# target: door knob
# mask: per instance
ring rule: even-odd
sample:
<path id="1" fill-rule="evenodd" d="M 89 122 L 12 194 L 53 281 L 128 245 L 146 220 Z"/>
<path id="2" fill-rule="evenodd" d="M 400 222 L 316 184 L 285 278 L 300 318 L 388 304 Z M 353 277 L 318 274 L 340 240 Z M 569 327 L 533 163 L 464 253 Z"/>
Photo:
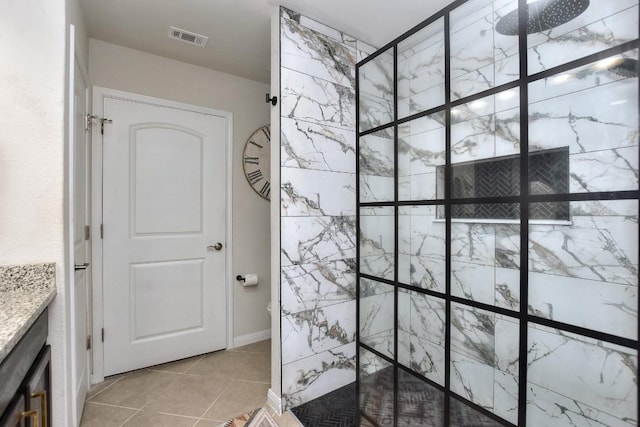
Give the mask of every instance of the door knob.
<path id="1" fill-rule="evenodd" d="M 207 246 L 207 250 L 214 250 L 219 251 L 223 248 L 223 244 L 219 242 L 218 242 L 214 245 Z"/>

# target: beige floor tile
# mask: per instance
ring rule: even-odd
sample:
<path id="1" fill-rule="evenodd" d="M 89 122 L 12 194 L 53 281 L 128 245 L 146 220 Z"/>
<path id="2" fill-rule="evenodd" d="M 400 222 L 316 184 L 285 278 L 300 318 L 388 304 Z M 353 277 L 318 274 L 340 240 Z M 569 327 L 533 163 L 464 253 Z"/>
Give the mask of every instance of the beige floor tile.
<path id="1" fill-rule="evenodd" d="M 180 360 L 164 364 L 154 366 L 147 368 L 148 370 L 168 372 L 175 373 L 185 373 L 199 361 L 203 356 L 201 355 L 194 357 Z"/>
<path id="2" fill-rule="evenodd" d="M 214 420 L 227 420 L 235 417 L 252 410 L 264 406 L 266 402 L 267 392 L 269 388 L 269 384 L 254 382 L 235 380 L 231 384 L 206 413 L 203 418 Z"/>
<path id="3" fill-rule="evenodd" d="M 244 346 L 232 349 L 229 351 L 255 352 L 260 353 L 271 353 L 271 339 L 258 342 Z"/>
<path id="4" fill-rule="evenodd" d="M 178 374 L 141 370 L 124 377 L 102 392 L 91 399 L 92 402 L 103 403 L 131 408 L 140 409 L 151 400 L 152 395 L 173 382 L 178 376 Z"/>
<path id="5" fill-rule="evenodd" d="M 267 383 L 270 383 L 271 375 L 271 358 L 270 353 L 257 353 L 252 355 L 252 357 L 239 374 L 238 379 Z"/>
<path id="6" fill-rule="evenodd" d="M 124 422 L 133 416 L 138 411 L 130 409 L 104 405 L 95 403 L 87 402 L 85 404 L 80 426 L 81 427 L 119 427 Z"/>
<path id="7" fill-rule="evenodd" d="M 196 427 L 221 427 L 221 426 L 224 422 L 219 421 L 205 420 L 203 419 L 198 422 L 195 426 Z"/>
<path id="8" fill-rule="evenodd" d="M 193 427 L 198 420 L 197 418 L 189 418 L 172 415 L 141 411 L 123 425 L 125 427 Z"/>
<path id="9" fill-rule="evenodd" d="M 118 375 L 106 378 L 103 382 L 96 384 L 91 386 L 87 393 L 86 400 L 89 400 L 98 394 L 102 392 L 119 380 L 125 377 L 126 374 L 122 375 Z"/>
<path id="10" fill-rule="evenodd" d="M 185 373 L 200 375 L 214 375 L 223 376 L 231 378 L 238 378 L 243 371 L 253 355 L 252 353 L 222 351 L 206 355 Z"/>
<path id="11" fill-rule="evenodd" d="M 144 411 L 169 413 L 179 415 L 197 417 L 201 417 L 204 413 L 211 405 L 223 392 L 228 387 L 232 380 L 226 377 L 212 376 L 180 375 L 176 380 L 169 385 L 154 393 L 150 402 L 144 407 Z"/>

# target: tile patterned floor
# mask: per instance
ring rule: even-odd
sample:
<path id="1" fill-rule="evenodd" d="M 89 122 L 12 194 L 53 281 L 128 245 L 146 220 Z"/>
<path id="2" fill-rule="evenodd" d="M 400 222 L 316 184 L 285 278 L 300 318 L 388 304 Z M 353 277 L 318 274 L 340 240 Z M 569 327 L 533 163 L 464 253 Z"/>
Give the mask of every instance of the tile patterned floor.
<path id="1" fill-rule="evenodd" d="M 88 394 L 80 427 L 164 427 L 203 427 L 218 426 L 227 420 L 251 410 L 265 405 L 267 392 L 270 386 L 270 340 L 260 342 L 231 350 L 217 352 L 140 370 L 108 378 L 105 382 L 95 385 Z M 300 426 L 289 413 L 276 419 L 282 427 Z"/>

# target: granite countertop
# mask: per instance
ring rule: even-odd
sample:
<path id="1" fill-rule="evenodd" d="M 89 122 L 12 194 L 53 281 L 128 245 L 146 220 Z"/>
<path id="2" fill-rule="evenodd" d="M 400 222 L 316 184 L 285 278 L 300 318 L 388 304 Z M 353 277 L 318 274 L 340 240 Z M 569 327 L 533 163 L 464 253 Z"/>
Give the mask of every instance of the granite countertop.
<path id="1" fill-rule="evenodd" d="M 56 295 L 55 276 L 55 263 L 45 263 L 43 264 L 36 264 L 13 266 L 0 266 L 0 363 L 2 362 Z"/>

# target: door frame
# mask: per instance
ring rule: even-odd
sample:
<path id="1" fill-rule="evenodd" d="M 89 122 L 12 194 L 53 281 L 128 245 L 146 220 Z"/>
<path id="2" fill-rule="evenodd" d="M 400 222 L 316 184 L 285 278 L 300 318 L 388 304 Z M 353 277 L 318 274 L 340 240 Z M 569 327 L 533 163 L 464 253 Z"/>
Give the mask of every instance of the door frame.
<path id="1" fill-rule="evenodd" d="M 225 143 L 225 162 L 226 166 L 225 181 L 225 265 L 226 337 L 226 348 L 231 348 L 233 344 L 233 293 L 232 268 L 233 240 L 232 231 L 233 197 L 232 193 L 233 119 L 233 113 L 204 107 L 97 86 L 93 86 L 93 103 L 92 114 L 100 118 L 104 118 L 103 99 L 110 98 L 162 106 L 221 117 L 225 119 L 226 138 Z M 91 385 L 104 380 L 104 346 L 101 338 L 104 325 L 103 276 L 103 252 L 101 232 L 101 226 L 103 219 L 103 140 L 100 130 L 100 122 L 95 119 L 91 130 L 92 138 L 92 161 L 91 182 L 93 191 L 91 196 L 92 206 L 91 242 L 92 246 L 93 282 L 92 306 L 93 310 L 93 371 L 91 377 Z M 105 123 L 105 131 L 109 125 Z"/>
<path id="2" fill-rule="evenodd" d="M 76 180 L 75 157 L 75 146 L 79 143 L 86 144 L 86 150 L 91 150 L 91 142 L 87 133 L 82 141 L 76 140 L 75 90 L 76 65 L 85 84 L 84 105 L 85 111 L 89 112 L 89 85 L 88 74 L 83 62 L 75 40 L 76 26 L 70 23 L 69 28 L 68 86 L 67 93 L 69 101 L 67 107 L 68 120 L 67 125 L 68 139 L 65 156 L 67 175 L 66 181 L 65 216 L 66 239 L 65 243 L 66 261 L 65 267 L 66 271 L 67 289 L 69 293 L 68 307 L 70 311 L 68 319 L 70 323 L 69 332 L 70 369 L 69 376 L 72 388 L 69 397 L 72 425 L 79 425 L 80 421 L 77 416 L 79 411 L 76 392 L 76 360 L 74 351 L 75 333 L 75 324 L 78 314 L 74 312 L 75 268 L 74 246 L 75 242 L 75 226 L 77 221 L 82 221 L 84 225 L 85 218 L 79 219 L 75 217 L 75 184 Z M 91 333 L 91 313 L 90 298 L 92 283 L 91 269 L 86 271 L 87 302 L 86 311 L 80 314 L 86 323 L 87 334 Z M 89 215 L 92 214 L 90 195 L 91 189 L 90 165 L 87 161 L 85 175 L 86 184 L 85 201 Z M 91 360 L 87 352 L 86 363 L 87 376 L 86 380 L 88 389 L 91 383 Z M 83 336 L 83 342 L 87 338 Z"/>

